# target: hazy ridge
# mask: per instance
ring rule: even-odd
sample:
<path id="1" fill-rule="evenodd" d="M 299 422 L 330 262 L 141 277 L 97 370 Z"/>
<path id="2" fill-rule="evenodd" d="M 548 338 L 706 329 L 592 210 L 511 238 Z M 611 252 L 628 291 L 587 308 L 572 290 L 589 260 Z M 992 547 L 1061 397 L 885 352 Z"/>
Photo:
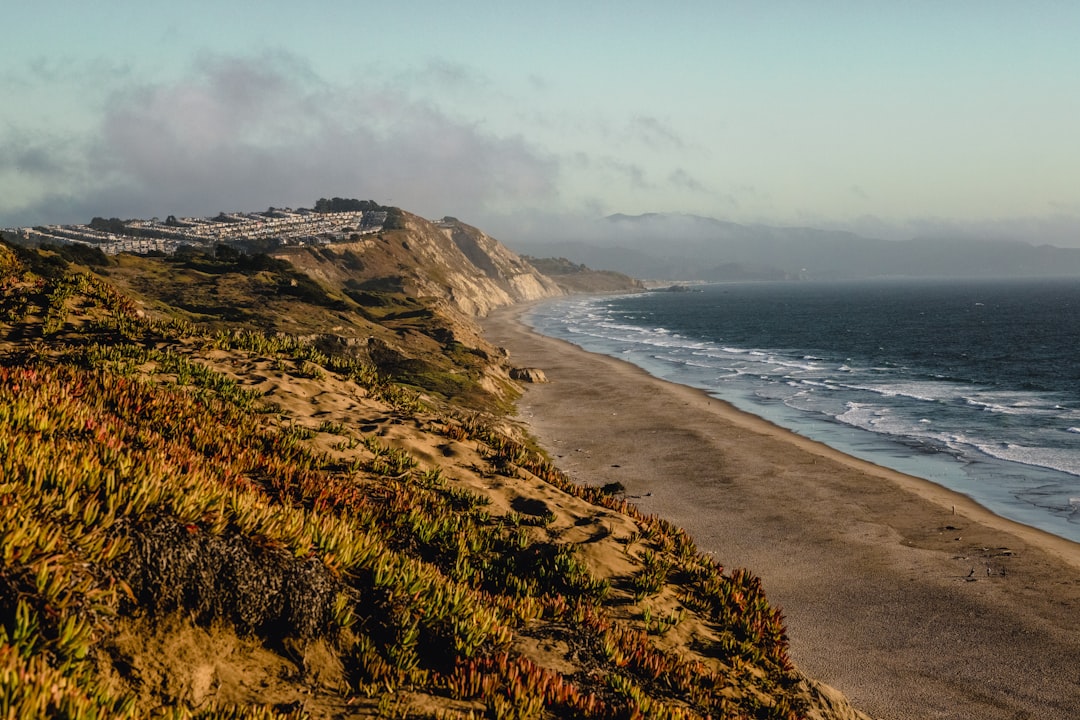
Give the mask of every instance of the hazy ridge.
<path id="1" fill-rule="evenodd" d="M 847 279 L 901 277 L 1055 277 L 1080 275 L 1080 249 L 1046 245 L 1034 246 L 1021 241 L 979 240 L 964 238 L 930 237 L 899 241 L 875 239 L 845 232 L 802 227 L 775 227 L 763 225 L 745 225 L 700 216 L 655 213 L 635 216 L 616 214 L 592 224 L 582 240 L 550 239 L 534 236 L 513 246 L 524 252 L 540 256 L 560 255 L 585 264 L 619 271 L 636 277 L 715 281 L 768 279 Z"/>

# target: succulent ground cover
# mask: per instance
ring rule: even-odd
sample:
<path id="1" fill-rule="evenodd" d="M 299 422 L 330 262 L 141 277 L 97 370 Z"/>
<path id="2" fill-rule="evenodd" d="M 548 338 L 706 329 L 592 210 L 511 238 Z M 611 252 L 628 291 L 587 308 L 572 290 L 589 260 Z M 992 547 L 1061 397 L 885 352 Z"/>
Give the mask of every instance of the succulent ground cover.
<path id="1" fill-rule="evenodd" d="M 812 691 L 788 659 L 782 617 L 768 603 L 756 578 L 743 570 L 729 571 L 696 550 L 690 536 L 660 518 L 643 515 L 610 489 L 581 487 L 501 426 L 498 418 L 426 402 L 422 395 L 353 355 L 329 352 L 302 338 L 142 311 L 133 299 L 87 268 L 53 261 L 48 253 L 0 248 L 0 717 L 229 718 L 311 717 L 672 718 L 797 718 L 812 713 Z"/>

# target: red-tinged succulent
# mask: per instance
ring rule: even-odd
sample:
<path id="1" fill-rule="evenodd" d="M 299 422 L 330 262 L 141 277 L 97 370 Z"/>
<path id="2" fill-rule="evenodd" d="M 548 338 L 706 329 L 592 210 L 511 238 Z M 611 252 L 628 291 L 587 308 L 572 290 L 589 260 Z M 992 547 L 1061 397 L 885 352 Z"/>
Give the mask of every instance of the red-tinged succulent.
<path id="1" fill-rule="evenodd" d="M 238 362 L 278 357 L 283 371 L 346 377 L 406 414 L 418 408 L 418 397 L 354 358 L 328 354 L 295 337 L 240 331 L 209 332 L 184 323 L 141 318 L 132 302 L 92 275 L 28 282 L 9 274 L 0 285 L 0 322 L 34 322 L 35 349 L 0 361 L 0 598 L 1 603 L 0 677 L 13 647 L 24 653 L 12 676 L 26 678 L 28 702 L 39 702 L 53 682 L 72 707 L 129 708 L 130 697 L 111 698 L 92 689 L 89 659 L 117 616 L 182 610 L 202 622 L 224 622 L 266 640 L 325 638 L 340 654 L 354 692 L 408 689 L 479 701 L 494 716 L 623 717 L 793 717 L 797 709 L 786 689 L 794 678 L 781 617 L 767 602 L 757 579 L 740 569 L 729 574 L 697 552 L 687 533 L 619 498 L 577 484 L 529 448 L 494 431 L 476 416 L 424 419 L 423 424 L 456 441 L 471 439 L 490 462 L 489 478 L 535 477 L 598 507 L 627 514 L 639 527 L 628 557 L 637 567 L 628 578 L 605 578 L 573 547 L 551 537 L 558 527 L 495 510 L 487 497 L 344 420 L 298 423 L 265 410 L 263 399 L 206 359 L 206 349 L 228 350 Z M 680 599 L 719 639 L 701 651 L 708 663 L 663 648 L 661 634 L 677 615 L 644 623 L 605 603 L 612 593 L 652 595 L 677 585 Z M 593 669 L 564 675 L 526 656 L 521 639 L 562 632 Z M 271 710 L 224 708 L 207 711 L 206 718 L 271 717 Z M 350 439 L 332 454 L 311 449 L 321 432 Z M 85 314 L 96 324 L 80 335 Z"/>

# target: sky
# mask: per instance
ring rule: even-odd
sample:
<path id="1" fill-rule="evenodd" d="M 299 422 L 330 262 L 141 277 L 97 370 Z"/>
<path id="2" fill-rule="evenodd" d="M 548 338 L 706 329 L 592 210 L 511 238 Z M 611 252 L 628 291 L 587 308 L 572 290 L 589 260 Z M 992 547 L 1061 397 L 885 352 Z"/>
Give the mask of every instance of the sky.
<path id="1" fill-rule="evenodd" d="M 610 214 L 683 213 L 739 222 L 845 229 L 888 239 L 951 234 L 1080 245 L 1080 2 L 882 1 L 877 0 L 621 2 L 414 1 L 202 2 L 36 0 L 5 6 L 0 67 L 0 227 L 87 222 L 94 216 L 132 218 L 310 206 L 321 196 L 371 199 L 431 218 L 453 215 L 504 239 L 545 233 L 571 235 L 581 223 Z"/>

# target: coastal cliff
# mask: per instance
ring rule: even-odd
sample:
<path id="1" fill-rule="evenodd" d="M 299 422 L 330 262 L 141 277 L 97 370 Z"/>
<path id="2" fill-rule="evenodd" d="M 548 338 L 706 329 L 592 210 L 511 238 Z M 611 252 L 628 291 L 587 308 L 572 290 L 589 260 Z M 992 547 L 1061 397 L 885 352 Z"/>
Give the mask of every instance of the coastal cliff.
<path id="1" fill-rule="evenodd" d="M 319 248 L 284 248 L 272 253 L 314 277 L 329 283 L 339 283 L 358 291 L 394 291 L 420 298 L 438 298 L 446 301 L 456 310 L 469 316 L 484 316 L 496 307 L 561 295 L 565 292 L 555 281 L 539 272 L 526 261 L 478 229 L 450 217 L 435 223 L 399 210 L 395 227 L 351 242 L 336 243 Z"/>
<path id="2" fill-rule="evenodd" d="M 4 563 L 0 579 L 0 689 L 18 717 L 139 717 L 156 714 L 202 718 L 489 717 L 862 719 L 839 694 L 805 677 L 790 661 L 783 621 L 750 571 L 728 568 L 698 551 L 688 533 L 630 504 L 617 487 L 582 487 L 542 456 L 503 414 L 518 392 L 508 358 L 481 337 L 473 318 L 502 305 L 561 294 L 561 287 L 478 230 L 449 219 L 436 225 L 402 212 L 400 222 L 372 237 L 319 247 L 285 248 L 263 257 L 222 251 L 163 258 L 121 255 L 89 264 L 74 250 L 0 247 L 0 452 L 6 485 L 0 523 Z"/>

